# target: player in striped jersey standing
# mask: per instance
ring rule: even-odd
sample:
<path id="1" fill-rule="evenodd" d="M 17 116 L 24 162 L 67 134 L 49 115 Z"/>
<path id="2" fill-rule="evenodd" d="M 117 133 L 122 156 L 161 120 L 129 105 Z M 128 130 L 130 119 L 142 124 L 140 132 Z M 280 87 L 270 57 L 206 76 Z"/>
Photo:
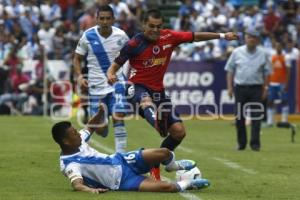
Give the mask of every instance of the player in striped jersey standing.
<path id="1" fill-rule="evenodd" d="M 90 116 L 97 114 L 99 102 L 105 103 L 107 114 L 107 120 L 110 115 L 112 116 L 115 136 L 115 148 L 117 152 L 124 152 L 127 145 L 127 135 L 123 119 L 124 115 L 125 99 L 124 97 L 125 91 L 123 84 L 125 78 L 122 72 L 122 69 L 117 72 L 119 82 L 113 85 L 108 84 L 106 74 L 109 67 L 119 53 L 120 50 L 129 39 L 125 32 L 117 28 L 112 26 L 115 20 L 112 8 L 108 5 L 104 6 L 99 6 L 97 13 L 97 25 L 86 30 L 83 34 L 77 45 L 73 62 L 75 70 L 80 86 L 88 89 L 90 113 Z M 88 71 L 87 80 L 81 73 L 81 64 L 84 58 L 86 58 Z M 101 135 L 105 138 L 108 134 L 107 126 Z"/>

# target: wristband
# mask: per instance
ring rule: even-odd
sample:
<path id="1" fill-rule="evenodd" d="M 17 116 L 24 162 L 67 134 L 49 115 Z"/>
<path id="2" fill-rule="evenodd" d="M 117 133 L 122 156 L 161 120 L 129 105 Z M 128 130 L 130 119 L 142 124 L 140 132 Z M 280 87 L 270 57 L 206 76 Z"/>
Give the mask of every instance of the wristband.
<path id="1" fill-rule="evenodd" d="M 220 33 L 219 36 L 220 34 L 220 39 L 225 39 L 225 33 Z"/>

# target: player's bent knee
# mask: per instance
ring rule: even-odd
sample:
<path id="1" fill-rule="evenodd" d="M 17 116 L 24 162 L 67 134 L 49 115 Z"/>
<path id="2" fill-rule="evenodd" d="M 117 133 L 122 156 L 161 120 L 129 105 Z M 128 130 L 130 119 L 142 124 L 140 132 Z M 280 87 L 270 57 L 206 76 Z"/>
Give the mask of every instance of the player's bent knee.
<path id="1" fill-rule="evenodd" d="M 174 124 L 170 127 L 169 131 L 172 137 L 177 140 L 181 140 L 179 141 L 183 140 L 186 135 L 186 132 L 184 126 L 180 123 L 176 123 Z"/>
<path id="2" fill-rule="evenodd" d="M 164 157 L 167 158 L 171 156 L 171 153 L 169 149 L 165 148 L 160 148 L 160 150 Z"/>

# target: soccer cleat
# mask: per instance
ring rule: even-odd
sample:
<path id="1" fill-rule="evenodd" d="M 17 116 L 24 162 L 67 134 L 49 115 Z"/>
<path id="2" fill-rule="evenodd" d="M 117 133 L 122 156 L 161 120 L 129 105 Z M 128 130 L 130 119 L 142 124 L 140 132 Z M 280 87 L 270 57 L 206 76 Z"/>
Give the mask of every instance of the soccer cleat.
<path id="1" fill-rule="evenodd" d="M 175 161 L 178 167 L 177 169 L 174 169 L 170 167 L 167 165 L 165 168 L 166 171 L 168 172 L 180 170 L 190 170 L 196 166 L 196 162 L 192 160 L 177 160 L 179 161 Z"/>
<path id="2" fill-rule="evenodd" d="M 161 136 L 162 137 L 166 137 L 168 134 L 168 122 L 167 124 L 168 118 L 168 113 L 166 112 L 162 112 L 161 115 L 163 116 L 159 116 L 160 111 L 157 111 L 155 123 L 155 129 L 158 131 Z"/>
<path id="3" fill-rule="evenodd" d="M 158 167 L 153 167 L 155 168 L 151 168 L 150 173 L 151 178 L 157 181 L 161 181 L 160 174 L 160 168 Z"/>
<path id="4" fill-rule="evenodd" d="M 195 190 L 205 188 L 210 186 L 210 182 L 206 179 L 196 178 L 198 179 L 193 179 L 191 182 L 190 186 L 188 188 L 189 190 L 193 189 L 197 189 Z"/>

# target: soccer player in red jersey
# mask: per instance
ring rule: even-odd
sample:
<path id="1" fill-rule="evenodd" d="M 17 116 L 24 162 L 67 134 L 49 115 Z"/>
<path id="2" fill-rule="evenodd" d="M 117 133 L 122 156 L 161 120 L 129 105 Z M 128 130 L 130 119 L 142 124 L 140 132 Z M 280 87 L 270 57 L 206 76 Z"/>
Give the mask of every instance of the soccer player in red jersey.
<path id="1" fill-rule="evenodd" d="M 152 9 L 148 11 L 145 16 L 143 23 L 143 32 L 136 35 L 121 49 L 120 54 L 111 65 L 107 72 L 108 81 L 111 85 L 117 81 L 116 71 L 128 60 L 130 65 L 129 82 L 132 82 L 127 88 L 127 93 L 128 101 L 135 106 L 138 105 L 139 113 L 144 118 L 165 138 L 160 146 L 167 148 L 172 151 L 181 143 L 186 134 L 185 129 L 179 115 L 173 107 L 170 99 L 165 93 L 163 83 L 163 79 L 169 63 L 172 52 L 176 47 L 182 43 L 197 41 L 203 41 L 222 38 L 228 40 L 234 40 L 238 39 L 238 35 L 232 32 L 224 33 L 196 32 L 178 32 L 162 28 L 163 22 L 163 17 L 159 10 Z M 153 172 L 156 179 L 160 179 L 158 166 Z"/>

